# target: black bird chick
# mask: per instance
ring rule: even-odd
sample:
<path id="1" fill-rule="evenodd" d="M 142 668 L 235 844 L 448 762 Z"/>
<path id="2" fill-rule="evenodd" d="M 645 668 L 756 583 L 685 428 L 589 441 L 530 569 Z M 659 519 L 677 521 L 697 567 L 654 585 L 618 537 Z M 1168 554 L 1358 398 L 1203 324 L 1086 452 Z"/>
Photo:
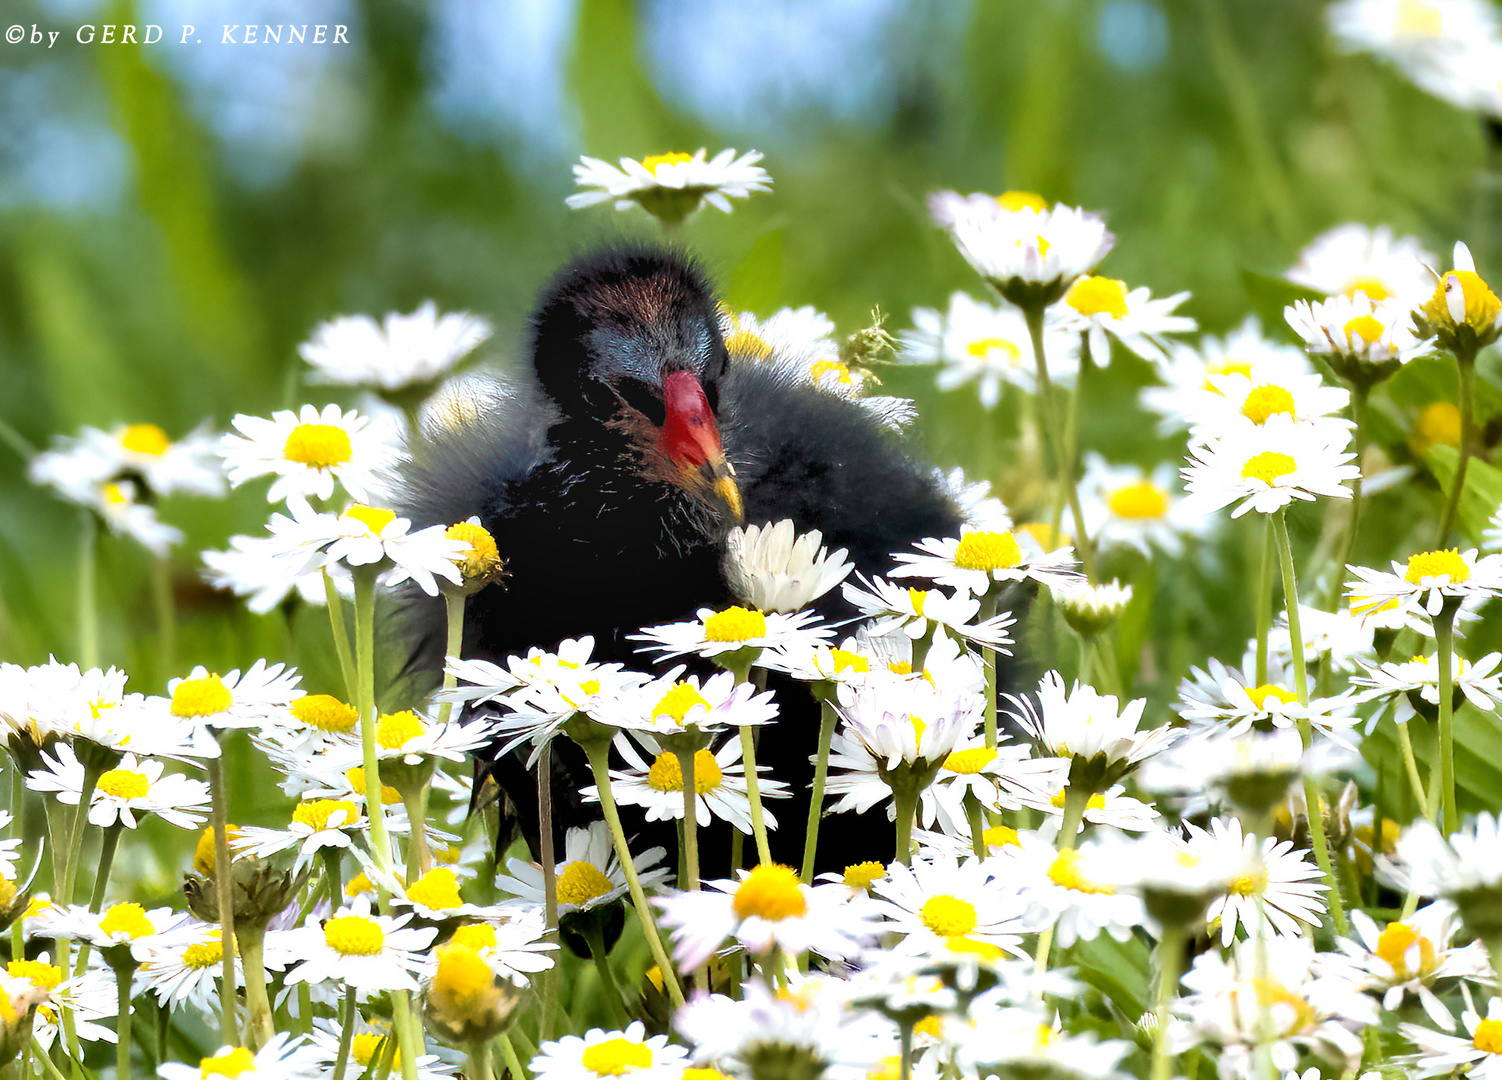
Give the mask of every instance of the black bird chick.
<path id="1" fill-rule="evenodd" d="M 465 654 L 499 661 L 533 646 L 552 648 L 565 637 L 594 636 L 596 657 L 643 669 L 649 662 L 626 638 L 647 625 L 694 618 L 695 610 L 733 602 L 720 570 L 725 536 L 733 525 L 792 519 L 798 530 L 820 529 L 830 547 L 846 547 L 860 572 L 879 575 L 917 538 L 957 534 L 960 514 L 927 468 L 910 459 L 862 406 L 796 380 L 769 363 L 729 355 L 716 301 L 703 272 L 677 251 L 634 245 L 592 253 L 564 268 L 543 291 L 532 321 L 532 364 L 472 416 L 442 416 L 414 441 L 402 512 L 421 525 L 479 517 L 507 561 L 508 578 L 470 598 L 465 623 Z M 774 855 L 798 863 L 817 738 L 817 707 L 801 685 L 774 682 L 781 715 L 762 735 L 759 759 L 796 793 L 775 810 L 789 826 L 773 834 Z M 891 856 L 891 831 L 885 819 L 834 815 L 820 841 L 832 864 Z M 516 755 L 480 759 L 476 779 L 491 775 L 507 796 L 523 834 L 537 851 L 536 782 Z M 560 740 L 555 752 L 555 825 L 559 833 L 598 816 L 576 793 L 589 779 L 582 753 Z M 430 607 L 412 622 L 421 658 L 435 680 L 442 652 L 437 613 Z M 825 614 L 848 616 L 837 594 L 825 598 Z"/>

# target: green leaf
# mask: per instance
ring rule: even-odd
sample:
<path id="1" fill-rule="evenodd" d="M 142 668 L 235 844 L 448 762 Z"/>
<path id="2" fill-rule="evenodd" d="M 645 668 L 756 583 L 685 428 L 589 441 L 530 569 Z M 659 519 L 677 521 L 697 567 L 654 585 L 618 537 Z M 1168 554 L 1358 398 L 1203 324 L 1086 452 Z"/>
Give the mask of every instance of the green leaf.
<path id="1" fill-rule="evenodd" d="M 1092 940 L 1077 942 L 1070 952 L 1081 980 L 1099 991 L 1127 1016 L 1140 1016 L 1145 1010 L 1149 995 L 1150 952 L 1148 946 L 1136 936 L 1120 943 L 1104 932 Z"/>
<path id="2" fill-rule="evenodd" d="M 1241 273 L 1242 283 L 1263 325 L 1265 332 L 1272 336 L 1280 336 L 1294 343 L 1299 343 L 1299 339 L 1288 326 L 1284 314 L 1284 309 L 1298 300 L 1320 301 L 1327 298 L 1325 294 L 1277 277 L 1270 276 L 1243 269 Z"/>
<path id="3" fill-rule="evenodd" d="M 783 262 L 784 235 L 781 229 L 766 233 L 757 240 L 748 253 L 733 270 L 725 300 L 732 310 L 767 313 L 775 306 L 780 290 Z"/>
<path id="4" fill-rule="evenodd" d="M 1502 470 L 1473 457 L 1469 463 L 1457 515 L 1459 525 L 1472 543 L 1479 543 L 1483 531 L 1491 517 L 1502 503 Z M 1426 463 L 1447 494 L 1453 482 L 1458 465 L 1459 454 L 1455 447 L 1441 446 L 1432 447 L 1426 456 Z"/>

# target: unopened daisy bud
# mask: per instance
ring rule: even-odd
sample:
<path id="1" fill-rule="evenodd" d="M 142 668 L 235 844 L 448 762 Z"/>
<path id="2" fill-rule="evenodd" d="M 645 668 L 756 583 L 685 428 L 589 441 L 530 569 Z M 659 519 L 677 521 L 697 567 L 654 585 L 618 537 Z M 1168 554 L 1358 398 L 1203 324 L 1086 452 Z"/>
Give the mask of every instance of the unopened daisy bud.
<path id="1" fill-rule="evenodd" d="M 1132 585 L 1123 586 L 1114 580 L 1107 584 L 1093 585 L 1081 581 L 1054 587 L 1054 596 L 1067 623 L 1084 638 L 1092 638 L 1112 626 L 1132 598 Z"/>
<path id="2" fill-rule="evenodd" d="M 462 584 L 455 586 L 444 585 L 445 589 L 468 595 L 500 579 L 504 574 L 504 560 L 500 557 L 494 537 L 481 525 L 478 517 L 472 517 L 463 522 L 451 526 L 444 532 L 447 539 L 468 543 L 471 549 L 454 560 L 462 576 Z"/>
<path id="3" fill-rule="evenodd" d="M 789 518 L 772 525 L 736 527 L 728 534 L 723 568 L 729 586 L 738 599 L 759 610 L 784 613 L 798 611 L 826 593 L 849 575 L 854 566 L 846 560 L 846 549 L 838 549 L 831 553 L 822 545 L 822 533 L 814 529 L 800 535 Z M 711 618 L 724 620 L 722 614 Z"/>
<path id="4" fill-rule="evenodd" d="M 1457 243 L 1454 252 L 1455 269 L 1438 278 L 1433 296 L 1414 313 L 1414 320 L 1422 333 L 1434 335 L 1441 346 L 1463 360 L 1474 359 L 1477 350 L 1497 340 L 1502 334 L 1502 302 L 1488 284 L 1475 271 L 1474 261 L 1465 243 Z"/>
<path id="5" fill-rule="evenodd" d="M 471 1047 L 495 1037 L 508 1026 L 517 1007 L 522 1002 L 522 994 L 508 982 L 498 981 L 493 970 L 475 949 L 463 944 L 450 943 L 436 950 L 437 965 L 426 995 L 425 1016 L 429 1030 L 454 1047 Z"/>

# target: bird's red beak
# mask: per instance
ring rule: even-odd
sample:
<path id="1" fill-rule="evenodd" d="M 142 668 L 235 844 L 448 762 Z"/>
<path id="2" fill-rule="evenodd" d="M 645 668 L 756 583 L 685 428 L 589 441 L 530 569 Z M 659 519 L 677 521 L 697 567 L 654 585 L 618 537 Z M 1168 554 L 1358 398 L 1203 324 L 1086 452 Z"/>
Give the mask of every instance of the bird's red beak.
<path id="1" fill-rule="evenodd" d="M 711 489 L 723 502 L 738 523 L 743 517 L 743 506 L 733 467 L 725 458 L 716 420 L 699 381 L 690 372 L 678 371 L 668 374 L 664 380 L 664 401 L 667 414 L 660 433 L 662 450 L 681 474 L 684 487 L 692 491 Z"/>

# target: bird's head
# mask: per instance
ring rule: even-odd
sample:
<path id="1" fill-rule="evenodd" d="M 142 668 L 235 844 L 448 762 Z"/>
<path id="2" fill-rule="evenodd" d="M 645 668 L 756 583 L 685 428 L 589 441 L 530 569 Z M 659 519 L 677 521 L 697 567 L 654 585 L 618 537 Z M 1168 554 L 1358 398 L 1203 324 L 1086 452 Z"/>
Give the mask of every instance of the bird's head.
<path id="1" fill-rule="evenodd" d="M 583 257 L 561 271 L 543 294 L 533 321 L 533 356 L 538 379 L 568 420 L 598 423 L 602 429 L 623 433 L 639 455 L 644 475 L 673 484 L 740 521 L 743 509 L 734 471 L 722 448 L 717 417 L 720 383 L 729 361 L 714 297 L 702 273 L 682 255 L 656 248 L 634 247 L 607 250 Z"/>

